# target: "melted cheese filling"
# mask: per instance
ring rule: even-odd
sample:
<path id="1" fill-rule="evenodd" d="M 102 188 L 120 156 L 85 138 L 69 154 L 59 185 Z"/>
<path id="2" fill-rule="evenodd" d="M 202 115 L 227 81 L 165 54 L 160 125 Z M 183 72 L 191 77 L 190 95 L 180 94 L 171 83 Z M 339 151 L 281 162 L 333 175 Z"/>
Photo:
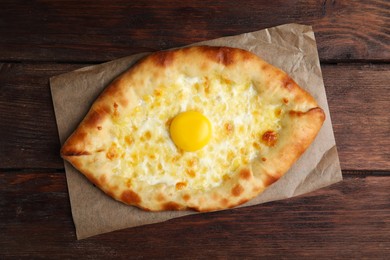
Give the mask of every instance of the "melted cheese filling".
<path id="1" fill-rule="evenodd" d="M 112 142 L 110 149 L 114 154 L 119 155 L 111 158 L 115 163 L 114 173 L 131 180 L 132 185 L 136 185 L 137 179 L 152 185 L 159 184 L 174 185 L 178 190 L 187 188 L 205 190 L 212 188 L 219 185 L 240 167 L 247 165 L 259 154 L 269 149 L 262 141 L 262 135 L 267 131 L 279 132 L 280 126 L 280 117 L 283 112 L 281 105 L 273 105 L 266 102 L 258 94 L 250 82 L 238 83 L 219 77 L 190 78 L 185 76 L 181 76 L 169 84 L 158 86 L 152 94 L 144 96 L 137 107 L 127 114 L 113 118 L 115 126 L 111 132 Z M 213 134 L 209 143 L 201 149 L 193 152 L 185 152 L 177 148 L 171 139 L 169 132 L 170 121 L 179 113 L 190 110 L 199 111 L 209 119 L 212 125 Z"/>

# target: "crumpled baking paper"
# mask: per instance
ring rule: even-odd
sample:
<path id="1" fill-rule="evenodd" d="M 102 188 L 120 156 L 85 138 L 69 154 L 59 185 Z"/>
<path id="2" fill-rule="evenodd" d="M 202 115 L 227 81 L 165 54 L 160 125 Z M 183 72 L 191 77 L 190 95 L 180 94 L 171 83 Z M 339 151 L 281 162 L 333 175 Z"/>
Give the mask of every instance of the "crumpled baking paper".
<path id="1" fill-rule="evenodd" d="M 313 95 L 325 112 L 326 120 L 316 139 L 310 147 L 285 175 L 256 198 L 241 206 L 248 206 L 292 197 L 316 190 L 342 180 L 342 176 L 329 111 L 319 60 L 314 33 L 311 26 L 292 24 L 287 24 L 275 27 L 253 32 L 201 42 L 192 45 L 203 45 L 226 46 L 241 48 L 252 52 L 271 64 L 285 71 L 303 88 Z M 120 229 L 165 221 L 170 219 L 198 213 L 190 211 L 147 212 L 118 202 L 106 195 L 92 184 L 80 173 L 65 161 L 65 168 L 73 218 L 75 224 L 77 238 L 81 239 L 95 235 Z M 128 69 L 138 60 L 148 54 L 144 53 L 126 57 L 98 65 L 87 67 L 51 78 L 50 83 L 57 124 L 61 143 L 74 131 L 79 123 L 84 117 L 95 99 L 112 80 Z"/>

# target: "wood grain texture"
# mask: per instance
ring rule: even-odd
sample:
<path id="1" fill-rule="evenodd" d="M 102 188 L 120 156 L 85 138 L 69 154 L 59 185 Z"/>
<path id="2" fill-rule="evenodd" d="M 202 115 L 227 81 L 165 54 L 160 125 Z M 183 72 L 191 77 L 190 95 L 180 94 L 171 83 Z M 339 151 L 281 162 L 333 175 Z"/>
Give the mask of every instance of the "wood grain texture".
<path id="1" fill-rule="evenodd" d="M 390 2 L 385 0 L 354 1 L 342 0 L 274 1 L 258 0 L 236 1 L 212 0 L 198 1 L 156 0 L 144 1 L 140 0 L 84 1 L 40 0 L 25 1 L 1 0 L 0 5 L 0 259 L 79 258 L 101 259 L 122 258 L 168 259 L 177 258 L 186 259 L 213 258 L 318 259 L 387 259 L 390 254 L 390 94 Z M 244 208 L 184 217 L 157 224 L 122 230 L 77 241 L 71 214 L 63 163 L 59 156 L 60 147 L 49 87 L 49 77 L 93 64 L 140 52 L 160 50 L 205 40 L 262 29 L 286 23 L 299 23 L 312 25 L 315 32 L 341 165 L 343 170 L 344 181 L 300 197 Z"/>
<path id="2" fill-rule="evenodd" d="M 390 65 L 353 65 L 323 65 L 323 72 L 328 98 L 342 169 L 355 170 L 390 170 L 390 120 L 389 116 L 390 106 L 389 84 L 390 78 Z M 3 64 L 0 68 L 0 123 L 0 137 L 0 168 L 63 168 L 63 163 L 58 154 L 60 147 L 49 87 L 49 77 L 85 66 L 81 64 L 70 65 L 64 64 Z"/>
<path id="3" fill-rule="evenodd" d="M 45 64 L 26 65 L 18 64 L 0 64 L 0 146 L 0 168 L 63 168 L 63 163 L 59 156 L 59 151 L 60 147 L 59 140 L 49 86 L 49 77 L 80 67 L 80 65 L 67 65 Z"/>
<path id="4" fill-rule="evenodd" d="M 312 259 L 316 257 L 326 258 L 330 257 L 345 258 L 381 258 L 390 253 L 390 196 L 388 192 L 390 188 L 390 178 L 369 176 L 359 177 L 348 177 L 342 182 L 300 197 L 244 208 L 185 217 L 162 223 L 117 231 L 78 241 L 76 239 L 69 204 L 64 172 L 1 172 L 0 177 L 0 205 L 1 209 L 0 214 L 0 258 L 15 257 L 24 257 L 35 258 L 48 254 L 61 258 L 77 258 L 81 255 L 94 259 L 119 257 L 146 258 L 189 258 L 216 257 L 221 258 L 262 257 L 291 258 L 304 257 Z"/>
<path id="5" fill-rule="evenodd" d="M 221 0 L 191 1 L 169 0 L 138 1 L 114 0 L 109 4 L 105 1 L 40 1 L 36 0 L 20 3 L 13 1 L 0 1 L 0 61 L 54 61 L 101 62 L 139 52 L 157 50 L 186 45 L 193 42 L 258 30 L 286 23 L 300 23 L 312 25 L 316 34 L 321 61 L 332 61 L 365 60 L 390 61 L 390 3 L 385 0 L 359 1 L 338 0 L 282 1 L 253 0 L 241 1 L 225 1 Z"/>
<path id="6" fill-rule="evenodd" d="M 325 65 L 322 68 L 332 120 L 337 145 L 342 169 L 358 170 L 390 170 L 390 66 L 390 65 L 344 65 L 335 66 Z"/>

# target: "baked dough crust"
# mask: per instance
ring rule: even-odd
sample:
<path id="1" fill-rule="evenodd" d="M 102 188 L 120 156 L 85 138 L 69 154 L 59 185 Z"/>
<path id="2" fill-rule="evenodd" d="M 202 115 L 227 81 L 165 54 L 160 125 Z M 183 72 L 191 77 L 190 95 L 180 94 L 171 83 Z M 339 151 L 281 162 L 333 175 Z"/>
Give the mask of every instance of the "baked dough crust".
<path id="1" fill-rule="evenodd" d="M 211 211 L 229 208 L 242 204 L 258 195 L 267 187 L 282 177 L 313 141 L 325 120 L 325 115 L 312 96 L 297 85 L 287 74 L 247 51 L 235 48 L 200 46 L 157 52 L 143 59 L 111 83 L 96 100 L 85 117 L 74 132 L 64 144 L 61 150 L 61 156 L 71 164 L 108 195 L 117 200 L 150 211 L 191 209 L 198 211 Z M 112 174 L 112 166 L 109 162 L 110 137 L 109 130 L 113 125 L 112 116 L 121 116 L 122 111 L 136 108 L 140 97 L 152 93 L 156 86 L 164 82 L 165 77 L 174 77 L 181 73 L 190 76 L 200 76 L 210 70 L 221 71 L 231 79 L 249 78 L 259 95 L 270 96 L 270 102 L 288 102 L 289 111 L 285 112 L 280 120 L 281 128 L 276 138 L 270 133 L 263 136 L 263 141 L 269 145 L 267 153 L 257 157 L 247 166 L 241 168 L 218 186 L 205 191 L 187 189 L 179 190 L 175 187 L 160 183 L 153 185 L 140 181 L 136 187 L 131 186 L 131 181 L 118 175 Z"/>

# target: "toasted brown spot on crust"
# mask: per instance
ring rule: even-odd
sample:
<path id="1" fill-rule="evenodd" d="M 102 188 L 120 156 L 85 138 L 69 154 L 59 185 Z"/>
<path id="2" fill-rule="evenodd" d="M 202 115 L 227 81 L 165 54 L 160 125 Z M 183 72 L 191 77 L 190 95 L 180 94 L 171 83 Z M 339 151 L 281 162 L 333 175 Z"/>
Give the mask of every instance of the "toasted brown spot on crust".
<path id="1" fill-rule="evenodd" d="M 238 205 L 240 205 L 245 203 L 250 199 L 241 199 L 238 203 Z"/>
<path id="2" fill-rule="evenodd" d="M 217 54 L 217 58 L 219 60 L 217 61 L 227 66 L 233 63 L 234 61 L 234 52 L 233 54 L 230 48 L 222 48 L 224 47 L 220 48 Z"/>
<path id="3" fill-rule="evenodd" d="M 131 190 L 127 190 L 123 192 L 120 198 L 122 201 L 128 204 L 139 204 L 141 201 L 141 199 L 139 195 L 133 191 Z"/>
<path id="4" fill-rule="evenodd" d="M 101 114 L 103 115 L 105 114 L 109 114 L 112 110 L 112 108 L 107 104 L 102 105 L 97 111 Z"/>
<path id="5" fill-rule="evenodd" d="M 176 190 L 180 190 L 184 189 L 187 185 L 187 183 L 183 182 L 179 182 L 174 186 L 176 186 Z"/>
<path id="6" fill-rule="evenodd" d="M 87 134 L 86 132 L 82 131 L 77 131 L 72 138 L 74 140 L 77 142 L 81 141 L 86 138 Z"/>
<path id="7" fill-rule="evenodd" d="M 233 160 L 235 156 L 234 152 L 230 150 L 230 152 L 229 150 L 227 157 L 228 155 L 228 160 Z"/>
<path id="8" fill-rule="evenodd" d="M 287 74 L 282 80 L 282 86 L 288 90 L 290 91 L 294 88 L 295 84 L 295 83 Z"/>
<path id="9" fill-rule="evenodd" d="M 131 145 L 133 142 L 133 138 L 129 135 L 128 134 L 125 138 L 125 141 L 127 145 Z"/>
<path id="10" fill-rule="evenodd" d="M 105 193 L 109 196 L 115 198 L 115 195 L 113 191 L 109 190 L 104 190 Z"/>
<path id="11" fill-rule="evenodd" d="M 258 193 L 260 190 L 261 189 L 257 186 L 254 186 L 252 189 L 252 191 Z"/>
<path id="12" fill-rule="evenodd" d="M 144 135 L 146 139 L 146 140 L 150 140 L 151 136 L 152 136 L 150 131 L 146 131 Z"/>
<path id="13" fill-rule="evenodd" d="M 174 163 L 178 161 L 181 157 L 182 156 L 177 155 L 173 157 L 171 161 Z"/>
<path id="14" fill-rule="evenodd" d="M 260 159 L 264 162 L 267 161 L 267 158 L 263 157 Z"/>
<path id="15" fill-rule="evenodd" d="M 217 193 L 215 191 L 212 195 L 212 199 L 216 201 L 220 198 L 220 195 Z"/>
<path id="16" fill-rule="evenodd" d="M 183 200 L 186 201 L 188 201 L 190 199 L 190 195 L 186 194 L 183 195 Z"/>
<path id="17" fill-rule="evenodd" d="M 102 127 L 101 126 L 97 126 L 97 128 L 98 130 L 102 130 Z"/>
<path id="18" fill-rule="evenodd" d="M 287 98 L 283 98 L 283 102 L 286 104 L 288 104 L 289 100 Z"/>
<path id="19" fill-rule="evenodd" d="M 277 109 L 275 112 L 275 116 L 279 117 L 281 114 L 282 110 L 281 109 Z"/>
<path id="20" fill-rule="evenodd" d="M 208 58 L 224 65 L 227 66 L 234 63 L 235 59 L 235 54 L 233 50 L 233 49 L 226 47 L 203 47 L 204 52 Z"/>
<path id="21" fill-rule="evenodd" d="M 251 173 L 249 169 L 245 168 L 246 169 L 242 169 L 240 172 L 240 176 L 242 179 L 249 180 L 251 177 Z"/>
<path id="22" fill-rule="evenodd" d="M 196 165 L 198 163 L 198 159 L 197 158 L 193 158 L 187 161 L 187 163 L 188 167 L 192 167 Z"/>
<path id="23" fill-rule="evenodd" d="M 114 103 L 113 107 L 114 105 L 114 110 L 113 115 L 114 117 L 118 117 L 119 115 L 118 109 L 118 105 L 115 101 Z"/>
<path id="24" fill-rule="evenodd" d="M 88 173 L 84 173 L 84 174 L 91 183 L 97 186 L 99 186 L 99 180 L 93 176 L 94 175 Z"/>
<path id="25" fill-rule="evenodd" d="M 231 191 L 233 196 L 237 196 L 236 197 L 243 193 L 244 189 L 240 184 L 237 184 Z"/>
<path id="26" fill-rule="evenodd" d="M 267 186 L 271 185 L 272 184 L 278 180 L 279 178 L 280 177 L 276 177 L 268 174 L 263 177 L 264 185 Z"/>
<path id="27" fill-rule="evenodd" d="M 173 63 L 174 57 L 174 53 L 171 51 L 160 51 L 151 56 L 152 61 L 157 65 L 159 66 L 166 67 Z"/>
<path id="28" fill-rule="evenodd" d="M 117 94 L 121 91 L 120 88 L 120 87 L 122 83 L 122 79 L 120 78 L 119 78 L 115 80 L 110 84 L 110 86 L 105 89 L 102 95 L 99 96 L 99 99 L 102 99 L 106 97 L 107 96 L 122 96 Z"/>
<path id="29" fill-rule="evenodd" d="M 268 65 L 264 64 L 261 66 L 261 70 L 265 70 L 264 71 L 268 69 L 270 67 Z"/>
<path id="30" fill-rule="evenodd" d="M 167 202 L 169 203 L 165 203 L 163 206 L 163 209 L 166 210 L 179 210 L 181 208 L 180 205 L 174 202 Z"/>
<path id="31" fill-rule="evenodd" d="M 117 148 L 115 143 L 113 143 L 109 149 L 106 154 L 106 157 L 111 160 L 116 158 L 120 155 L 117 152 Z"/>
<path id="32" fill-rule="evenodd" d="M 262 136 L 262 140 L 266 145 L 271 147 L 275 145 L 277 140 L 277 134 L 273 131 L 266 131 Z"/>
<path id="33" fill-rule="evenodd" d="M 87 151 L 85 151 L 83 147 L 80 147 L 80 143 L 83 143 L 84 139 L 87 137 L 87 133 L 83 131 L 78 130 L 71 136 L 61 149 L 62 150 L 60 152 L 62 156 L 73 156 L 90 155 L 91 153 Z"/>
<path id="34" fill-rule="evenodd" d="M 125 99 L 125 95 L 121 95 L 119 98 L 119 103 L 120 103 L 122 107 L 127 107 L 129 103 L 129 101 L 126 97 Z"/>
<path id="35" fill-rule="evenodd" d="M 201 88 L 200 84 L 199 83 L 195 83 L 194 86 L 197 92 L 199 92 Z"/>
<path id="36" fill-rule="evenodd" d="M 309 110 L 309 112 L 311 112 L 318 113 L 319 115 L 322 119 L 322 121 L 324 121 L 326 117 L 325 113 L 320 107 L 316 107 Z"/>
<path id="37" fill-rule="evenodd" d="M 126 184 L 127 187 L 130 188 L 132 184 L 131 179 L 127 179 L 125 184 Z"/>
<path id="38" fill-rule="evenodd" d="M 227 78 L 223 77 L 221 79 L 221 83 L 228 85 L 230 85 L 234 82 L 233 81 Z"/>
<path id="39" fill-rule="evenodd" d="M 224 124 L 224 127 L 227 134 L 231 134 L 232 133 L 234 129 L 234 125 L 232 123 L 228 122 Z"/>
<path id="40" fill-rule="evenodd" d="M 194 178 L 196 175 L 195 171 L 191 170 L 188 170 L 187 168 L 186 173 L 192 178 Z"/>
<path id="41" fill-rule="evenodd" d="M 210 70 L 209 69 L 209 63 L 205 62 L 204 61 L 201 65 L 201 70 L 204 71 Z"/>
<path id="42" fill-rule="evenodd" d="M 222 206 L 227 207 L 229 203 L 229 200 L 225 198 L 224 197 L 221 201 Z"/>
<path id="43" fill-rule="evenodd" d="M 143 210 L 149 212 L 153 211 L 152 210 L 148 208 L 144 207 L 140 205 L 138 205 L 136 206 Z"/>
<path id="44" fill-rule="evenodd" d="M 101 123 L 103 119 L 103 117 L 100 113 L 96 111 L 93 111 L 86 117 L 84 122 L 87 127 L 95 126 Z"/>
<path id="45" fill-rule="evenodd" d="M 165 196 L 161 193 L 159 193 L 156 197 L 157 201 L 162 202 L 160 201 L 165 201 L 166 200 Z"/>
<path id="46" fill-rule="evenodd" d="M 64 150 L 62 153 L 63 156 L 76 156 L 87 155 L 91 155 L 91 153 L 87 151 L 83 151 L 69 150 Z"/>
<path id="47" fill-rule="evenodd" d="M 291 110 L 290 112 L 289 110 L 289 115 L 292 116 L 298 116 L 298 117 L 303 115 L 305 113 L 301 111 L 295 111 Z"/>
<path id="48" fill-rule="evenodd" d="M 154 90 L 154 94 L 156 97 L 160 97 L 162 95 L 162 91 L 160 89 L 156 89 Z"/>
<path id="49" fill-rule="evenodd" d="M 208 58 L 222 64 L 226 66 L 228 66 L 235 63 L 238 59 L 243 60 L 253 59 L 253 54 L 249 52 L 242 50 L 238 50 L 233 48 L 225 47 L 212 47 L 208 46 L 210 47 L 203 47 L 202 50 Z"/>
<path id="50" fill-rule="evenodd" d="M 209 94 L 210 92 L 210 85 L 207 80 L 204 85 L 204 90 L 206 94 Z"/>
<path id="51" fill-rule="evenodd" d="M 99 179 L 101 185 L 105 185 L 104 184 L 106 181 L 106 174 L 105 176 L 104 174 L 100 176 Z"/>
<path id="52" fill-rule="evenodd" d="M 295 111 L 293 110 L 289 111 L 289 115 L 292 116 L 302 116 L 308 113 L 318 113 L 318 115 L 323 119 L 321 120 L 325 120 L 325 115 L 324 111 L 320 108 L 319 107 L 316 107 L 312 108 L 306 112 L 299 111 Z"/>

